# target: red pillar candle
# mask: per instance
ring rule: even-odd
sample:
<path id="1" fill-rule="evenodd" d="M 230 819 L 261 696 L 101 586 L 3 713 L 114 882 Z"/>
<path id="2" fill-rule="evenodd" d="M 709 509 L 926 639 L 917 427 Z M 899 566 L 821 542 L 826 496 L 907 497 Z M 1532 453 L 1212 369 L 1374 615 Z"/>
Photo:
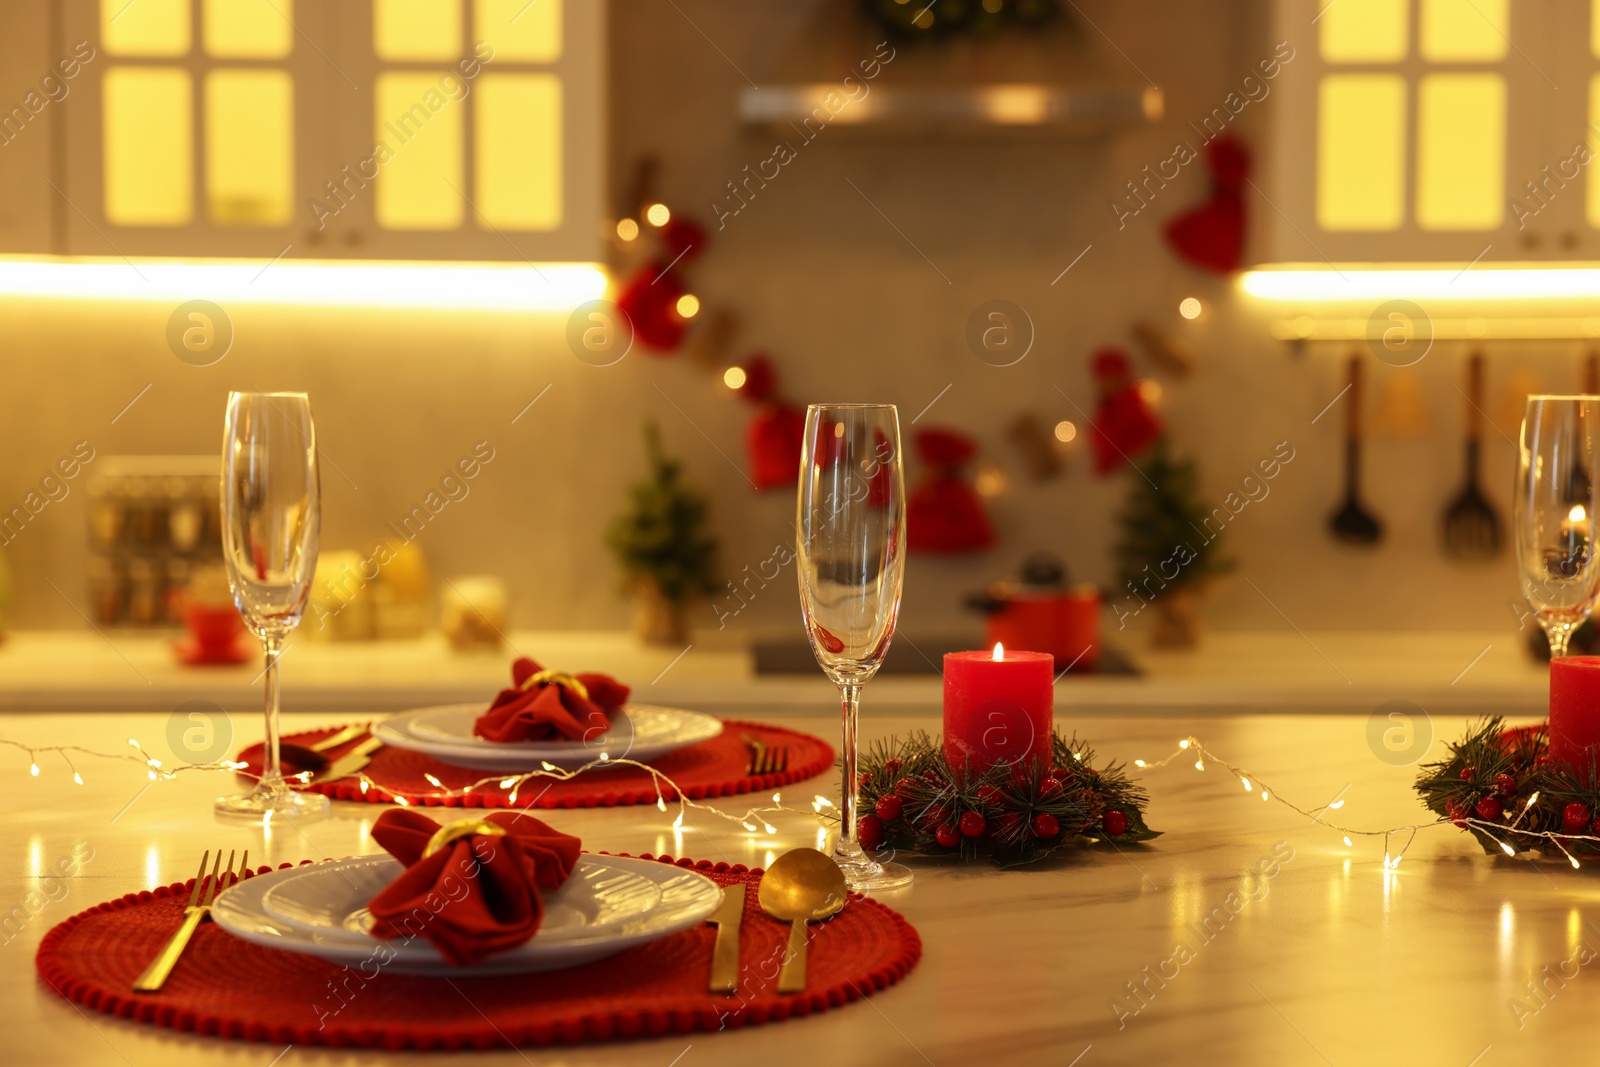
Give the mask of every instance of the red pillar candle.
<path id="1" fill-rule="evenodd" d="M 1574 770 L 1588 771 L 1590 757 L 1587 750 L 1600 744 L 1600 656 L 1570 656 L 1552 660 L 1550 673 L 1549 736 L 1551 756 Z"/>
<path id="2" fill-rule="evenodd" d="M 1054 657 L 1045 653 L 1005 650 L 998 643 L 993 651 L 950 652 L 944 656 L 944 750 L 951 767 L 981 772 L 998 763 L 1026 764 L 1036 761 L 1050 767 L 1053 720 Z"/>

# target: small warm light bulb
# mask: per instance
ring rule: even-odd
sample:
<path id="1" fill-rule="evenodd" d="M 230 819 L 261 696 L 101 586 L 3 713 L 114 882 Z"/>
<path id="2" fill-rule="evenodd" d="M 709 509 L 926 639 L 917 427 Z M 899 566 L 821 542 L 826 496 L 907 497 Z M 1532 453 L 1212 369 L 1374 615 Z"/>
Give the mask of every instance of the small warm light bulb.
<path id="1" fill-rule="evenodd" d="M 506 789 L 516 784 L 518 778 L 514 777 L 511 777 L 500 780 L 499 784 L 499 788 Z"/>
<path id="2" fill-rule="evenodd" d="M 658 227 L 664 226 L 671 218 L 671 211 L 665 204 L 657 202 L 649 205 L 645 212 L 645 218 L 652 225 Z"/>
<path id="3" fill-rule="evenodd" d="M 619 238 L 625 242 L 631 242 L 637 238 L 640 232 L 638 222 L 631 218 L 626 218 L 619 221 L 616 225 L 616 232 Z"/>
<path id="4" fill-rule="evenodd" d="M 1068 443 L 1075 439 L 1077 432 L 1075 424 L 1067 420 L 1062 420 L 1054 426 L 1054 436 L 1060 443 Z"/>
<path id="5" fill-rule="evenodd" d="M 1571 865 L 1574 869 L 1580 868 L 1579 861 L 1573 856 L 1569 855 L 1568 858 Z"/>
<path id="6" fill-rule="evenodd" d="M 1204 765 L 1203 760 L 1197 759 L 1194 765 L 1197 771 L 1204 771 Z"/>
<path id="7" fill-rule="evenodd" d="M 1348 847 L 1353 847 L 1353 843 L 1351 839 L 1348 835 L 1343 835 L 1343 843 Z"/>
<path id="8" fill-rule="evenodd" d="M 763 827 L 766 833 L 770 835 L 775 835 L 777 832 L 777 828 L 769 823 L 763 823 Z"/>
<path id="9" fill-rule="evenodd" d="M 1513 847 L 1505 842 L 1501 842 L 1501 847 L 1508 856 L 1515 856 L 1515 851 Z"/>
<path id="10" fill-rule="evenodd" d="M 33 762 L 30 767 L 31 776 L 38 777 L 40 773 L 40 769 L 37 763 Z"/>
<path id="11" fill-rule="evenodd" d="M 129 745 L 137 749 L 139 748 L 139 744 L 137 740 L 131 737 L 127 739 Z"/>
<path id="12" fill-rule="evenodd" d="M 657 805 L 657 809 L 662 812 L 665 812 L 666 808 L 664 797 L 658 795 Z"/>
<path id="13" fill-rule="evenodd" d="M 74 783 L 80 786 L 84 784 L 81 776 L 78 772 L 74 772 L 73 778 Z"/>
<path id="14" fill-rule="evenodd" d="M 1004 650 L 1003 643 L 997 642 L 994 647 L 992 657 L 995 662 L 1002 662 L 1004 659 Z"/>
<path id="15" fill-rule="evenodd" d="M 1190 744 L 1189 739 L 1184 739 L 1179 742 L 1180 749 L 1185 749 L 1189 748 Z"/>
<path id="16" fill-rule="evenodd" d="M 544 771 L 553 771 L 557 770 L 555 765 L 547 761 L 541 761 L 541 766 Z"/>
<path id="17" fill-rule="evenodd" d="M 151 782 L 157 780 L 158 776 L 155 770 L 151 769 L 153 770 L 148 770 L 148 777 Z M 35 774 L 37 774 L 37 770 L 35 768 Z"/>
<path id="18" fill-rule="evenodd" d="M 1244 788 L 1248 792 L 1252 790 L 1252 786 L 1248 778 L 1240 777 Z"/>
<path id="19" fill-rule="evenodd" d="M 723 378 L 724 384 L 730 389 L 736 390 L 742 388 L 747 380 L 747 374 L 743 368 L 738 366 L 731 366 L 724 371 Z"/>
<path id="20" fill-rule="evenodd" d="M 1573 505 L 1568 514 L 1569 521 L 1576 523 L 1581 523 L 1586 521 L 1587 517 L 1586 508 L 1582 503 Z"/>
<path id="21" fill-rule="evenodd" d="M 1186 297 L 1179 303 L 1179 313 L 1185 320 L 1192 320 L 1197 318 L 1203 313 L 1203 306 L 1200 300 L 1194 297 Z"/>
<path id="22" fill-rule="evenodd" d="M 685 319 L 693 318 L 700 309 L 700 299 L 692 293 L 687 293 L 679 297 L 675 305 L 678 315 Z"/>
<path id="23" fill-rule="evenodd" d="M 1146 766 L 1146 762 L 1141 759 L 1135 759 L 1134 763 L 1136 767 L 1142 768 Z"/>
<path id="24" fill-rule="evenodd" d="M 1160 403 L 1162 392 L 1160 384 L 1153 380 L 1145 379 L 1138 382 L 1137 387 L 1140 396 L 1146 404 L 1154 405 Z"/>
<path id="25" fill-rule="evenodd" d="M 1267 801 L 1270 800 L 1270 793 L 1265 789 L 1263 789 L 1260 794 L 1263 801 Z"/>
<path id="26" fill-rule="evenodd" d="M 370 782 L 364 778 L 359 783 L 360 792 L 364 795 L 368 792 L 370 786 Z"/>
<path id="27" fill-rule="evenodd" d="M 598 757 L 600 762 L 605 762 L 609 761 L 609 756 L 607 752 L 603 751 L 600 752 Z"/>
<path id="28" fill-rule="evenodd" d="M 397 794 L 392 797 L 395 803 L 401 806 L 410 806 L 410 802 L 403 796 Z"/>
<path id="29" fill-rule="evenodd" d="M 747 821 L 745 821 L 741 824 L 746 831 L 753 832 L 758 828 L 755 825 Z"/>
<path id="30" fill-rule="evenodd" d="M 430 773 L 424 772 L 424 778 L 432 785 L 437 788 L 442 788 L 443 784 L 437 777 Z"/>
<path id="31" fill-rule="evenodd" d="M 776 805 L 781 804 L 781 795 L 779 792 L 775 792 L 772 797 L 772 802 Z"/>
<path id="32" fill-rule="evenodd" d="M 682 827 L 684 820 L 684 813 L 681 809 L 672 824 L 674 830 L 680 829 Z"/>

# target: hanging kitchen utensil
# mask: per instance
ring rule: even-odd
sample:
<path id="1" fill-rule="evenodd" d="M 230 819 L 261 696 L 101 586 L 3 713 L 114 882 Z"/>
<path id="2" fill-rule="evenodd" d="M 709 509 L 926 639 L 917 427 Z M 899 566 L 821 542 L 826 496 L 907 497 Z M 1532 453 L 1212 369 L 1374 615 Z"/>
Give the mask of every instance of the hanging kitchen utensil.
<path id="1" fill-rule="evenodd" d="M 1459 559 L 1487 559 L 1497 554 L 1501 544 L 1501 527 L 1499 519 L 1479 488 L 1479 465 L 1483 418 L 1481 410 L 1483 390 L 1483 354 L 1475 351 L 1468 359 L 1467 409 L 1466 413 L 1465 484 L 1460 493 L 1448 506 L 1443 516 L 1443 543 L 1446 554 Z"/>
<path id="2" fill-rule="evenodd" d="M 1397 441 L 1420 439 L 1431 435 L 1434 429 L 1433 421 L 1417 374 L 1411 369 L 1392 368 L 1384 373 L 1382 383 L 1378 390 L 1371 421 L 1371 435 Z"/>
<path id="3" fill-rule="evenodd" d="M 1499 400 L 1492 410 L 1486 408 L 1485 413 L 1489 415 L 1494 426 L 1508 439 L 1514 441 L 1520 438 L 1521 426 L 1528 396 L 1547 392 L 1540 379 L 1528 363 L 1520 361 L 1506 376 Z"/>
<path id="4" fill-rule="evenodd" d="M 1350 357 L 1348 395 L 1345 400 L 1346 414 L 1345 499 L 1340 508 L 1330 517 L 1329 527 L 1335 538 L 1351 545 L 1372 545 L 1382 538 L 1382 524 L 1361 507 L 1359 500 L 1359 469 L 1361 445 L 1361 419 L 1362 379 L 1361 356 L 1356 352 Z"/>

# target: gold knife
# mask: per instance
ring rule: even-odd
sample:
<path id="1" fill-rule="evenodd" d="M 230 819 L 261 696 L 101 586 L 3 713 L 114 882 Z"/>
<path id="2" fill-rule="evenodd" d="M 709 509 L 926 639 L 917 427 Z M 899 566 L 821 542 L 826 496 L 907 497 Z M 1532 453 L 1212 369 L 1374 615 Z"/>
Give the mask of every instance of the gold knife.
<path id="1" fill-rule="evenodd" d="M 363 769 L 370 763 L 372 756 L 383 744 L 377 737 L 370 737 L 334 761 L 311 778 L 312 783 L 325 783 L 346 777 L 356 773 Z"/>
<path id="2" fill-rule="evenodd" d="M 723 888 L 723 902 L 707 921 L 718 926 L 708 989 L 712 992 L 732 994 L 736 991 L 739 977 L 739 938 L 747 885 L 740 883 Z"/>

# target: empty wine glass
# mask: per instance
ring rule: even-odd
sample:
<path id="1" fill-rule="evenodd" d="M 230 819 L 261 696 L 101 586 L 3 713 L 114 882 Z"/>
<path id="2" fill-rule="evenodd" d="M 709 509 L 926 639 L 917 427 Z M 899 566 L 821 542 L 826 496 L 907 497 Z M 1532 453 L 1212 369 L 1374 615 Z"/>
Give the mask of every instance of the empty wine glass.
<path id="1" fill-rule="evenodd" d="M 800 594 L 807 635 L 819 665 L 842 691 L 841 825 L 834 854 L 851 888 L 863 892 L 900 887 L 912 881 L 912 871 L 900 864 L 879 864 L 864 852 L 857 839 L 858 778 L 857 725 L 860 690 L 876 673 L 889 647 L 896 625 L 903 583 L 906 511 L 897 410 L 892 404 L 822 404 L 808 407 L 798 493 L 797 553 Z"/>
<path id="2" fill-rule="evenodd" d="M 1600 396 L 1529 396 L 1523 421 L 1513 510 L 1517 555 L 1523 592 L 1546 633 L 1553 658 L 1566 655 L 1570 634 L 1587 619 L 1600 593 L 1600 560 L 1594 549 L 1595 525 L 1600 507 L 1600 479 L 1593 478 L 1600 439 Z"/>
<path id="3" fill-rule="evenodd" d="M 222 477 L 223 551 L 234 601 L 248 629 L 264 644 L 266 733 L 259 782 L 251 793 L 217 799 L 215 807 L 219 814 L 254 818 L 318 816 L 326 812 L 330 801 L 323 795 L 292 790 L 282 777 L 279 756 L 279 698 L 278 663 L 287 636 L 299 622 L 308 600 L 318 553 L 320 522 L 320 482 L 314 424 L 309 399 L 304 393 L 233 393 L 229 397 L 226 415 Z"/>

